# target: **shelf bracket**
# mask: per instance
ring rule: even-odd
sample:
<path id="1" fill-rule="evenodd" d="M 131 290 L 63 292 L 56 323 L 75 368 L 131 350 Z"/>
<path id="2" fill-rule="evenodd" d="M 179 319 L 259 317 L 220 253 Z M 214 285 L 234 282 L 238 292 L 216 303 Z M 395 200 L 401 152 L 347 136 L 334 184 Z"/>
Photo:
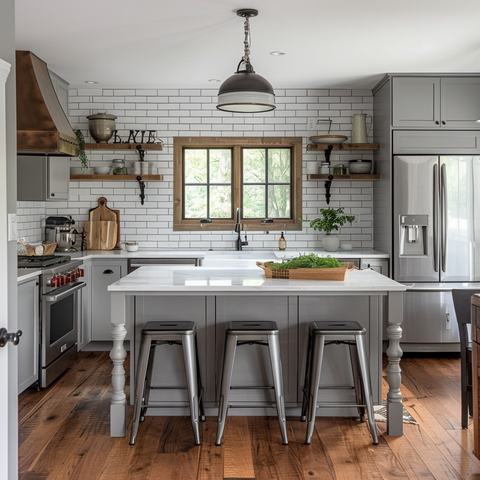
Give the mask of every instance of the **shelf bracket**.
<path id="1" fill-rule="evenodd" d="M 330 202 L 331 193 L 330 195 L 330 190 L 333 179 L 333 175 L 328 175 L 328 180 L 325 181 L 325 192 L 326 202 L 328 206 Z"/>
<path id="2" fill-rule="evenodd" d="M 141 204 L 144 205 L 145 195 L 145 182 L 143 181 L 141 176 L 137 176 L 136 179 L 138 181 L 140 189 L 140 192 Z"/>
<path id="3" fill-rule="evenodd" d="M 330 165 L 330 157 L 333 147 L 333 145 L 328 145 L 326 150 L 324 150 L 325 157 L 325 161 Z"/>

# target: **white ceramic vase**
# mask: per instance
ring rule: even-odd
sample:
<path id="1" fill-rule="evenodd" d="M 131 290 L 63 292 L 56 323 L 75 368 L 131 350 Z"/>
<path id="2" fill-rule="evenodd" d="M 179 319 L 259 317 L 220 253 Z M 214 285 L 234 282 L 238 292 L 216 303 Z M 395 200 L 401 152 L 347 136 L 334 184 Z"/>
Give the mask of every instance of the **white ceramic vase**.
<path id="1" fill-rule="evenodd" d="M 340 245 L 340 242 L 338 236 L 334 235 L 325 235 L 323 238 L 322 242 L 323 248 L 327 251 L 332 252 L 337 251 Z"/>

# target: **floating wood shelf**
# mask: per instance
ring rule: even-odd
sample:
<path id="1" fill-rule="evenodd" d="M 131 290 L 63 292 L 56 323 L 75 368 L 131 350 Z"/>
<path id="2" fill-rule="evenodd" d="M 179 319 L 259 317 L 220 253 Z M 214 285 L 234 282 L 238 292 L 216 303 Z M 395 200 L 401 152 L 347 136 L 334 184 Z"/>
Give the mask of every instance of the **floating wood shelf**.
<path id="1" fill-rule="evenodd" d="M 342 143 L 340 144 L 333 144 L 333 150 L 376 150 L 380 149 L 380 143 Z M 329 144 L 327 143 L 318 144 L 314 143 L 308 143 L 307 146 L 307 150 L 314 151 L 322 151 L 326 149 Z"/>
<path id="2" fill-rule="evenodd" d="M 380 180 L 380 174 L 344 174 L 342 175 L 333 175 L 333 180 L 358 181 L 364 180 L 369 180 L 373 181 Z M 308 174 L 307 177 L 308 180 L 328 180 L 329 175 L 325 174 Z"/>
<path id="3" fill-rule="evenodd" d="M 163 175 L 141 175 L 143 174 L 135 175 L 116 175 L 110 174 L 106 175 L 92 174 L 71 174 L 70 177 L 71 180 L 86 181 L 137 181 L 137 177 L 141 177 L 141 180 L 146 181 L 163 181 Z"/>
<path id="4" fill-rule="evenodd" d="M 158 151 L 163 149 L 163 144 L 147 143 L 85 143 L 85 150 L 136 150 L 139 144 L 143 150 L 154 150 Z"/>

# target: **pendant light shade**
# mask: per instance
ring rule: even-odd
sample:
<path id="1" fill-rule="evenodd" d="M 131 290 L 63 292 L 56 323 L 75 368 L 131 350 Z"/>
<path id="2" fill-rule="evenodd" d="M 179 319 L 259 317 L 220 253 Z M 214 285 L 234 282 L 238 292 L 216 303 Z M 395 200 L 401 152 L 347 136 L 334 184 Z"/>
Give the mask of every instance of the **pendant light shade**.
<path id="1" fill-rule="evenodd" d="M 271 111 L 275 109 L 275 96 L 272 85 L 263 77 L 255 73 L 249 59 L 250 36 L 249 25 L 249 17 L 256 16 L 259 11 L 251 9 L 243 9 L 237 11 L 237 15 L 241 16 L 245 18 L 245 54 L 239 62 L 236 73 L 224 81 L 219 90 L 217 109 L 223 111 L 238 113 L 255 113 Z M 243 69 L 240 68 L 243 63 Z"/>

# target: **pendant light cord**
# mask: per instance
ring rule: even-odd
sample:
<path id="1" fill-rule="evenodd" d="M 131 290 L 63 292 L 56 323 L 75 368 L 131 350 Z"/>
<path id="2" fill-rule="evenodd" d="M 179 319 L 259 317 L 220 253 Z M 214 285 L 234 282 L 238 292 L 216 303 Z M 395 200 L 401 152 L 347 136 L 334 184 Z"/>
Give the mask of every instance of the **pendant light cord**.
<path id="1" fill-rule="evenodd" d="M 239 71 L 240 66 L 243 62 L 245 65 L 245 71 L 251 73 L 255 73 L 251 64 L 249 56 L 250 54 L 251 38 L 249 22 L 250 17 L 247 15 L 245 16 L 244 29 L 245 33 L 244 42 L 244 55 L 239 63 L 237 67 L 237 74 Z"/>

